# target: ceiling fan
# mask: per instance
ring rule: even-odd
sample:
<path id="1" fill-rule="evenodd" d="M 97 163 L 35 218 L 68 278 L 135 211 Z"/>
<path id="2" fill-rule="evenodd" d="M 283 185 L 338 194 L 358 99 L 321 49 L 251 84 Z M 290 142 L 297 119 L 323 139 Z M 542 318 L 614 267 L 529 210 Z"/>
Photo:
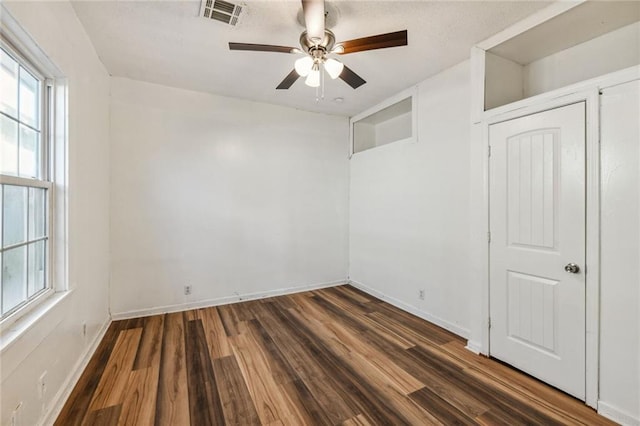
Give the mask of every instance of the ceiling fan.
<path id="1" fill-rule="evenodd" d="M 302 0 L 303 15 L 306 26 L 300 37 L 300 48 L 262 44 L 254 44 L 229 42 L 229 50 L 238 50 L 302 54 L 306 55 L 295 61 L 295 67 L 275 89 L 289 89 L 299 77 L 306 77 L 305 84 L 312 87 L 319 87 L 321 83 L 322 71 L 326 71 L 332 79 L 340 78 L 355 90 L 366 82 L 365 80 L 341 62 L 331 57 L 332 54 L 343 55 L 358 52 L 407 45 L 407 30 L 370 36 L 336 43 L 334 34 L 330 30 L 325 28 L 325 7 L 324 0 Z"/>

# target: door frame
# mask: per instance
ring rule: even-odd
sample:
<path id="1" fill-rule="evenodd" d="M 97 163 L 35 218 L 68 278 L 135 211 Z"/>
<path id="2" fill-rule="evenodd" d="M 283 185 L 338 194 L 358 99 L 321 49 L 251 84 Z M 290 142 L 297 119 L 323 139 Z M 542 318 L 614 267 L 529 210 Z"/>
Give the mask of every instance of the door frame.
<path id="1" fill-rule="evenodd" d="M 600 167 L 599 142 L 599 89 L 593 89 L 560 96 L 554 99 L 531 105 L 491 117 L 483 122 L 483 138 L 489 151 L 489 130 L 491 125 L 579 103 L 585 103 L 585 261 L 584 269 L 585 277 L 585 402 L 589 405 L 592 400 L 597 404 L 599 354 L 599 292 L 600 224 L 599 175 Z M 487 246 L 487 317 L 490 317 L 491 308 L 490 303 L 491 280 L 490 273 L 491 267 L 490 242 Z M 488 158 L 487 173 L 487 226 L 490 232 L 491 205 L 490 200 L 490 172 L 491 162 Z M 491 355 L 490 336 L 490 327 L 487 327 L 487 355 Z"/>
<path id="2" fill-rule="evenodd" d="M 585 292 L 585 404 L 597 409 L 598 400 L 600 309 L 600 119 L 600 88 L 596 86 L 563 93 L 541 99 L 533 99 L 528 102 L 518 102 L 509 109 L 500 108 L 500 111 L 487 111 L 480 124 L 483 149 L 487 153 L 484 163 L 484 222 L 489 236 L 490 231 L 489 176 L 489 125 L 585 101 L 585 153 L 586 157 L 585 208 L 586 217 L 585 238 L 586 250 L 585 255 L 586 263 L 584 268 L 586 285 Z M 486 273 L 483 285 L 482 314 L 487 320 L 483 331 L 481 352 L 486 355 L 490 354 L 489 324 L 490 304 L 490 254 L 489 243 L 487 239 L 485 258 L 486 262 Z"/>
<path id="3" fill-rule="evenodd" d="M 585 358 L 586 364 L 585 403 L 597 410 L 599 395 L 599 377 L 600 255 L 600 91 L 605 88 L 640 79 L 640 66 L 636 66 L 581 82 L 483 112 L 475 120 L 472 113 L 471 128 L 471 154 L 470 159 L 472 192 L 477 191 L 478 197 L 472 197 L 471 208 L 476 211 L 470 223 L 471 265 L 472 276 L 477 284 L 470 302 L 472 328 L 466 348 L 476 353 L 490 355 L 489 338 L 489 284 L 489 268 L 490 264 L 488 236 L 489 232 L 489 125 L 582 101 L 586 102 L 586 235 L 586 315 Z"/>

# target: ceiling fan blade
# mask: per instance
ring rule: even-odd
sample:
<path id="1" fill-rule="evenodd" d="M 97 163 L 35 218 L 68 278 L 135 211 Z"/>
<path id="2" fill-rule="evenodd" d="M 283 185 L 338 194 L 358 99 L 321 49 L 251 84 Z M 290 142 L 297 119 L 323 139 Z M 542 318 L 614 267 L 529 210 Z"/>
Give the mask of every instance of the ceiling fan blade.
<path id="1" fill-rule="evenodd" d="M 304 16 L 307 33 L 309 39 L 318 43 L 325 37 L 325 9 L 324 0 L 302 0 L 302 5 Z"/>
<path id="2" fill-rule="evenodd" d="M 335 44 L 343 46 L 343 52 L 337 51 L 335 53 L 345 54 L 378 49 L 402 46 L 406 46 L 408 43 L 407 30 L 400 31 L 355 39 L 342 42 Z"/>
<path id="3" fill-rule="evenodd" d="M 295 82 L 299 78 L 299 74 L 297 73 L 295 69 L 293 69 L 276 88 L 278 90 L 285 90 L 290 88 Z"/>
<path id="4" fill-rule="evenodd" d="M 353 71 L 345 65 L 339 77 L 343 80 L 354 89 L 356 89 L 362 85 L 366 83 L 366 81 Z"/>
<path id="5" fill-rule="evenodd" d="M 229 42 L 229 49 L 232 50 L 255 51 L 266 52 L 294 53 L 299 49 L 292 47 L 271 45 L 259 44 L 241 43 Z"/>

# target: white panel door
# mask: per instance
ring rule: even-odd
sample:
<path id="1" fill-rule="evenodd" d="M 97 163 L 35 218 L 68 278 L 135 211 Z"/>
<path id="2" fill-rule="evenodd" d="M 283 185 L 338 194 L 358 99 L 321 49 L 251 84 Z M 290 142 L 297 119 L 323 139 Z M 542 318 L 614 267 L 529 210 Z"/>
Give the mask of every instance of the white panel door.
<path id="1" fill-rule="evenodd" d="M 581 102 L 489 126 L 489 137 L 491 148 L 490 171 L 490 354 L 580 399 L 585 399 L 585 178 L 585 103 Z"/>

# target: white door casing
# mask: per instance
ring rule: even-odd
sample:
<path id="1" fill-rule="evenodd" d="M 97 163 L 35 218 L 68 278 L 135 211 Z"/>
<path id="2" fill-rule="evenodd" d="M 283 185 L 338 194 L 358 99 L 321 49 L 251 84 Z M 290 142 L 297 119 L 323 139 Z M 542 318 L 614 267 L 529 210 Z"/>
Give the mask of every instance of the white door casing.
<path id="1" fill-rule="evenodd" d="M 490 354 L 580 399 L 585 399 L 585 181 L 585 101 L 495 124 L 489 126 L 489 141 L 491 148 L 489 185 L 490 205 Z M 565 272 L 565 265 L 575 263 L 581 269 L 576 273 Z"/>

